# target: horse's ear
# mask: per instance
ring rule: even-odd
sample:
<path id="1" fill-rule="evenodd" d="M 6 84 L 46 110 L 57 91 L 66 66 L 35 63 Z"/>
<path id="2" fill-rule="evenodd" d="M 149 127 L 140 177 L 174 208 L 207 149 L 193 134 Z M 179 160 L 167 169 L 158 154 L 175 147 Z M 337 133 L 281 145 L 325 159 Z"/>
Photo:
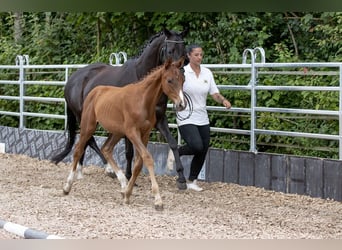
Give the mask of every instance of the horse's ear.
<path id="1" fill-rule="evenodd" d="M 166 37 L 170 37 L 172 35 L 170 31 L 164 26 L 163 29 L 163 33 L 164 33 Z"/>
<path id="2" fill-rule="evenodd" d="M 180 34 L 181 37 L 183 38 L 187 36 L 189 32 L 189 28 L 190 29 L 188 25 L 184 28 L 184 29 Z"/>

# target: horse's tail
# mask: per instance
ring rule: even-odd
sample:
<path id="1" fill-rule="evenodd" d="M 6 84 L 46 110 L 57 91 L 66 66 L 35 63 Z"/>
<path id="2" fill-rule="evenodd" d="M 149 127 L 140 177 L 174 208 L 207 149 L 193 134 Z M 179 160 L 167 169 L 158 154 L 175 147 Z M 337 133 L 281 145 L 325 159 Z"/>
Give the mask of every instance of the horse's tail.
<path id="1" fill-rule="evenodd" d="M 77 127 L 77 121 L 76 117 L 72 111 L 68 108 L 67 109 L 67 129 L 69 134 L 67 143 L 64 150 L 56 156 L 52 157 L 51 161 L 57 164 L 65 158 L 69 153 L 72 149 L 75 142 Z"/>

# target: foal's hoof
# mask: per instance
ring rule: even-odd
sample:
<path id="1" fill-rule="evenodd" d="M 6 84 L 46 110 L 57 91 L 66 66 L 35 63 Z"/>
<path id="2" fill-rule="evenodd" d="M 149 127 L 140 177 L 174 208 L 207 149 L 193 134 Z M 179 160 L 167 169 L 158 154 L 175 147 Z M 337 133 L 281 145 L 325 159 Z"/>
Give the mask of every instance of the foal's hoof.
<path id="1" fill-rule="evenodd" d="M 178 179 L 177 182 L 176 181 L 178 189 L 181 190 L 186 190 L 187 188 L 186 182 L 180 182 Z"/>
<path id="2" fill-rule="evenodd" d="M 158 211 L 163 211 L 163 204 L 155 204 L 155 209 Z"/>
<path id="3" fill-rule="evenodd" d="M 63 189 L 63 193 L 64 195 L 68 195 L 69 193 L 70 192 Z"/>

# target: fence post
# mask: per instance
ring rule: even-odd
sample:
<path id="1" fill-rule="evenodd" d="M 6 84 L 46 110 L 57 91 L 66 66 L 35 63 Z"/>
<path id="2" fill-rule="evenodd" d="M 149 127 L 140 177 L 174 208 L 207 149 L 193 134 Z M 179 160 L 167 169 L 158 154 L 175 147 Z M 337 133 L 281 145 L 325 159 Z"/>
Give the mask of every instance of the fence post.
<path id="1" fill-rule="evenodd" d="M 253 49 L 245 49 L 243 53 L 242 64 L 246 64 L 247 62 L 247 57 L 248 53 L 250 54 L 251 58 L 251 78 L 249 84 L 251 88 L 251 115 L 250 136 L 250 151 L 254 153 L 257 153 L 256 142 L 256 135 L 255 133 L 257 116 L 256 113 L 255 108 L 257 105 L 257 94 L 255 88 L 257 84 L 257 80 L 258 76 L 257 68 L 255 66 L 255 60 L 257 57 L 257 52 L 261 53 L 260 54 L 260 57 L 261 63 L 265 63 L 265 52 L 263 48 L 261 47 L 257 47 Z"/>
<path id="2" fill-rule="evenodd" d="M 257 152 L 256 147 L 255 131 L 256 125 L 256 114 L 255 110 L 256 102 L 256 93 L 255 88 L 256 82 L 255 65 L 254 67 L 255 59 L 255 54 L 253 49 L 245 49 L 243 53 L 243 58 L 242 63 L 245 64 L 247 63 L 247 57 L 248 53 L 250 54 L 251 58 L 251 78 L 249 84 L 251 88 L 251 114 L 250 135 L 250 151 L 255 153 Z"/>
<path id="3" fill-rule="evenodd" d="M 342 65 L 340 65 L 339 70 L 339 104 L 339 159 L 342 160 Z"/>
<path id="4" fill-rule="evenodd" d="M 25 127 L 23 114 L 24 110 L 24 91 L 25 93 L 24 84 L 24 76 L 25 78 L 24 71 L 24 67 L 23 69 L 24 61 L 24 57 L 21 55 L 17 55 L 16 58 L 16 65 L 19 66 L 19 80 L 18 78 L 19 84 L 19 96 L 20 100 L 19 105 L 19 110 L 20 114 L 19 119 L 19 128 L 23 128 Z M 26 61 L 27 57 L 27 55 L 25 58 Z"/>
<path id="5" fill-rule="evenodd" d="M 261 47 L 255 47 L 253 51 L 255 55 L 254 59 L 256 59 L 257 55 L 256 51 L 257 52 L 261 53 L 260 54 L 260 57 L 261 63 L 265 63 L 266 61 L 265 56 L 265 52 L 263 48 Z"/>
<path id="6" fill-rule="evenodd" d="M 64 99 L 64 115 L 65 113 L 64 126 L 65 130 L 67 130 L 68 123 L 67 120 L 67 104 L 65 98 Z M 65 83 L 64 88 L 69 79 L 69 67 L 66 67 L 65 70 Z"/>

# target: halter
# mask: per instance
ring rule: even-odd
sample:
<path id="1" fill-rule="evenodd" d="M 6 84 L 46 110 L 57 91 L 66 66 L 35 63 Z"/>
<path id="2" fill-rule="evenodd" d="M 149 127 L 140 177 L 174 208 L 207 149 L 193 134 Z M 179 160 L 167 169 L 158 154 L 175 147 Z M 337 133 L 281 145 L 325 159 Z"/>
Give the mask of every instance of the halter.
<path id="1" fill-rule="evenodd" d="M 165 37 L 164 44 L 165 42 L 165 46 L 162 47 L 159 56 L 160 54 L 160 60 L 162 63 L 165 59 L 165 52 L 167 49 L 167 43 L 175 43 L 179 44 L 184 43 L 184 40 L 178 40 L 180 41 L 174 40 L 170 40 L 166 38 Z"/>

